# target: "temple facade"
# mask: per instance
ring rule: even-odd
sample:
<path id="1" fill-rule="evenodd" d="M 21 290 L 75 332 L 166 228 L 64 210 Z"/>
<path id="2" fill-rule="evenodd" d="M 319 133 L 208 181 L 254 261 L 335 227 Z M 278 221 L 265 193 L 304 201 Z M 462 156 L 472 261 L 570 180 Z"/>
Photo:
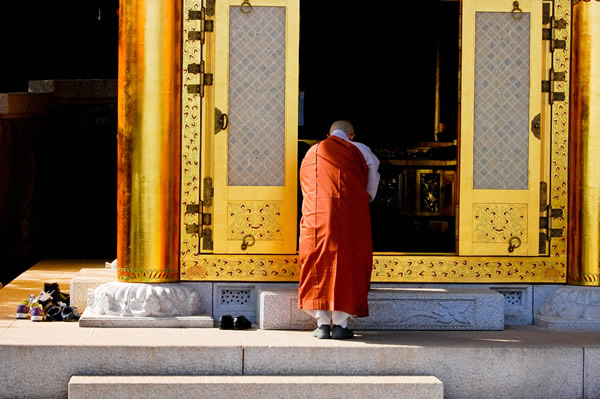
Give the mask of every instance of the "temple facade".
<path id="1" fill-rule="evenodd" d="M 323 138 L 330 121 L 349 118 L 357 127 L 358 140 L 370 145 L 382 162 L 378 199 L 372 205 L 374 252 L 372 281 L 378 283 L 529 284 L 544 283 L 595 286 L 600 285 L 600 158 L 594 156 L 600 137 L 593 109 L 600 88 L 599 69 L 591 66 L 600 54 L 600 45 L 592 30 L 600 23 L 599 1 L 468 0 L 424 2 L 418 5 L 378 6 L 341 2 L 326 6 L 292 0 L 185 0 L 181 2 L 131 1 L 121 2 L 119 58 L 119 184 L 118 281 L 161 283 L 189 281 L 261 283 L 298 281 L 300 266 L 297 253 L 299 193 L 297 173 L 304 146 Z"/>

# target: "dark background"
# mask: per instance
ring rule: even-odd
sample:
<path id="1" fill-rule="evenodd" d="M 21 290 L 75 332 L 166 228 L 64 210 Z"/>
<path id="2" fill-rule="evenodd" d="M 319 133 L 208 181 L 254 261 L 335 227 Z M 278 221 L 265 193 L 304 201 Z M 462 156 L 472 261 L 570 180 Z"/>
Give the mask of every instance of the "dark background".
<path id="1" fill-rule="evenodd" d="M 448 141 L 456 140 L 458 83 L 458 18 L 459 2 L 424 0 L 416 2 L 368 2 L 353 0 L 301 0 L 300 69 L 300 90 L 304 92 L 305 105 L 304 112 L 305 125 L 299 128 L 300 139 L 324 139 L 333 120 L 344 119 L 353 123 L 357 136 L 356 140 L 365 143 L 371 147 L 404 147 L 418 141 L 433 141 L 435 97 L 435 74 L 436 42 L 440 41 L 441 55 L 441 121 L 447 124 L 447 137 L 440 139 Z"/>
<path id="2" fill-rule="evenodd" d="M 38 79 L 70 79 L 117 78 L 118 0 L 32 0 L 30 1 L 0 1 L 0 35 L 2 39 L 1 56 L 0 92 L 10 92 L 27 91 L 27 81 Z"/>
<path id="3" fill-rule="evenodd" d="M 0 131 L 0 170 L 0 212 L 0 280 L 4 285 L 41 259 L 54 258 L 93 258 L 111 260 L 116 256 L 116 102 L 98 104 L 56 104 L 49 114 L 29 119 L 3 119 Z M 0 49 L 0 93 L 27 92 L 29 80 L 62 79 L 117 79 L 118 29 L 118 0 L 32 0 L 32 1 L 0 1 L 0 35 L 2 42 Z"/>

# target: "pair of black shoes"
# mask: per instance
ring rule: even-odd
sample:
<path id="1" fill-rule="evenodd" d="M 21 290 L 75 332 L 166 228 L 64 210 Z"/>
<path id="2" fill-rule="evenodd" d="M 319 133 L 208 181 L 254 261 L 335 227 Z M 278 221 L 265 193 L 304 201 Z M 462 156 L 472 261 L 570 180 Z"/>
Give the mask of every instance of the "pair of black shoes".
<path id="1" fill-rule="evenodd" d="M 330 325 L 323 324 L 313 331 L 313 336 L 319 339 L 328 339 L 330 338 L 340 340 L 345 339 L 349 339 L 354 337 L 353 331 L 346 327 L 342 327 L 338 325 L 334 325 L 332 329 Z"/>
<path id="2" fill-rule="evenodd" d="M 251 323 L 245 316 L 241 315 L 234 317 L 229 314 L 225 314 L 220 317 L 219 324 L 219 329 L 224 330 L 232 330 L 230 329 L 239 330 L 243 330 L 251 328 Z"/>
<path id="3" fill-rule="evenodd" d="M 50 307 L 46 313 L 46 321 L 79 321 L 80 315 L 75 307 L 69 306 L 54 306 Z"/>

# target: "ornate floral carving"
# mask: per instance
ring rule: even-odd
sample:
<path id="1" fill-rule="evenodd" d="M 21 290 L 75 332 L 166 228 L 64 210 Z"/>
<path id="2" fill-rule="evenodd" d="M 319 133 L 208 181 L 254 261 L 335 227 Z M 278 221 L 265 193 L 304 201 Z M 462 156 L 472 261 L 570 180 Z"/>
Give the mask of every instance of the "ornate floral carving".
<path id="1" fill-rule="evenodd" d="M 300 266 L 297 255 L 205 255 L 196 257 L 196 260 L 191 264 L 182 265 L 181 274 L 181 279 L 189 281 L 194 280 L 245 281 L 298 281 L 300 272 Z"/>
<path id="2" fill-rule="evenodd" d="M 197 223 L 197 214 L 186 213 L 186 204 L 199 204 L 200 194 L 199 182 L 200 178 L 200 156 L 201 130 L 201 98 L 199 94 L 187 93 L 187 84 L 197 84 L 198 77 L 188 72 L 187 65 L 200 63 L 202 50 L 199 41 L 188 39 L 188 32 L 198 30 L 201 22 L 197 20 L 190 20 L 188 16 L 190 10 L 200 11 L 202 6 L 202 0 L 184 0 L 183 43 L 182 96 L 181 100 L 182 108 L 182 126 L 181 199 L 182 203 L 181 214 L 181 263 L 193 259 L 194 254 L 198 253 L 199 239 L 198 234 L 186 234 L 185 225 Z"/>
<path id="3" fill-rule="evenodd" d="M 228 201 L 228 208 L 229 225 L 228 234 L 228 238 L 233 240 L 242 239 L 249 234 L 253 235 L 256 240 L 283 240 L 281 221 L 281 201 Z"/>
<path id="4" fill-rule="evenodd" d="M 392 300 L 378 300 L 370 301 L 370 307 L 378 307 L 371 312 L 379 316 L 375 320 L 371 317 L 353 319 L 352 323 L 356 325 L 371 325 L 375 323 L 378 325 L 414 325 L 434 327 L 441 327 L 456 328 L 460 326 L 466 326 L 471 324 L 474 316 L 474 300 L 439 301 L 425 300 L 421 299 L 420 302 L 422 309 L 411 309 L 403 308 L 400 310 L 398 303 Z"/>
<path id="5" fill-rule="evenodd" d="M 564 261 L 548 258 L 473 257 L 407 256 L 391 256 L 375 256 L 373 261 L 372 282 L 464 283 L 525 282 L 556 283 L 566 281 L 566 265 Z M 181 270 L 181 279 L 185 281 L 298 281 L 301 267 L 297 255 L 207 255 L 196 256 L 194 263 L 184 263 Z"/>
<path id="6" fill-rule="evenodd" d="M 440 213 L 440 172 L 434 172 L 432 173 L 419 173 L 419 212 L 430 213 Z"/>
<path id="7" fill-rule="evenodd" d="M 553 238 L 550 247 L 550 256 L 566 259 L 567 245 L 567 220 L 568 198 L 567 194 L 568 186 L 568 156 L 569 96 L 567 95 L 565 101 L 556 101 L 552 105 L 551 171 L 550 201 L 553 208 L 563 208 L 563 217 L 553 219 L 553 228 L 559 228 L 563 230 L 563 237 Z M 564 19 L 567 24 L 566 29 L 555 30 L 556 39 L 565 40 L 566 46 L 565 50 L 557 49 L 553 52 L 553 67 L 555 72 L 565 72 L 566 77 L 564 81 L 555 82 L 555 91 L 569 94 L 570 90 L 570 58 L 571 42 L 570 38 L 571 32 L 571 2 L 567 0 L 557 0 L 554 4 L 554 15 L 556 19 Z"/>
<path id="8" fill-rule="evenodd" d="M 199 314 L 199 294 L 181 284 L 174 283 L 170 284 L 138 284 L 114 282 L 101 285 L 94 290 L 88 290 L 88 308 L 92 314 L 130 317 L 134 316 L 143 317 L 189 316 Z"/>
<path id="9" fill-rule="evenodd" d="M 564 282 L 566 277 L 566 262 L 547 258 L 467 257 L 421 257 L 416 256 L 375 256 L 372 277 L 372 282 L 396 282 L 467 283 L 514 282 Z"/>
<path id="10" fill-rule="evenodd" d="M 510 237 L 519 237 L 522 241 L 526 241 L 527 233 L 527 204 L 473 204 L 473 228 L 474 242 L 488 242 L 492 243 L 499 242 L 508 242 Z"/>
<path id="11" fill-rule="evenodd" d="M 596 287 L 587 287 L 565 286 L 558 289 L 552 293 L 540 311 L 541 315 L 546 316 L 555 316 L 568 319 L 600 320 L 600 290 Z"/>

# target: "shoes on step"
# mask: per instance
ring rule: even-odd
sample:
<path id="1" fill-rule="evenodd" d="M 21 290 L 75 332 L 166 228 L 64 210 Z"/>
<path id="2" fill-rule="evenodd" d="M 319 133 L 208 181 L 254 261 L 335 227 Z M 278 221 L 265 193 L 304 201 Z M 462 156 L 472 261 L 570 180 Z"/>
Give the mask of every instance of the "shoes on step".
<path id="1" fill-rule="evenodd" d="M 62 293 L 57 282 L 53 283 L 44 283 L 44 287 L 43 291 L 47 292 L 51 292 L 53 294 L 51 294 L 55 302 L 59 302 L 58 301 L 62 302 L 67 306 L 71 305 L 70 304 L 70 295 L 68 294 Z"/>
<path id="2" fill-rule="evenodd" d="M 224 330 L 230 330 L 234 328 L 234 320 L 233 318 L 230 314 L 221 315 L 221 316 L 219 320 L 219 329 Z"/>
<path id="3" fill-rule="evenodd" d="M 61 307 L 57 306 L 52 306 L 54 307 L 50 307 L 46 313 L 46 321 L 62 321 L 62 311 Z"/>
<path id="4" fill-rule="evenodd" d="M 52 306 L 46 313 L 46 321 L 76 321 L 80 319 L 80 315 L 75 307 L 69 306 Z"/>
<path id="5" fill-rule="evenodd" d="M 346 339 L 353 338 L 354 336 L 353 331 L 348 328 L 348 327 L 344 328 L 338 325 L 334 325 L 331 336 L 331 338 L 336 339 Z"/>
<path id="6" fill-rule="evenodd" d="M 33 302 L 30 307 L 30 315 L 31 321 L 43 321 L 45 316 L 45 314 L 43 308 L 41 304 L 37 302 Z"/>
<path id="7" fill-rule="evenodd" d="M 62 309 L 61 314 L 63 322 L 64 321 L 78 321 L 80 317 L 80 315 L 75 307 L 71 306 L 64 306 Z"/>
<path id="8" fill-rule="evenodd" d="M 16 312 L 16 318 L 19 319 L 27 319 L 29 316 L 30 311 L 30 307 L 34 299 L 33 294 L 32 296 L 31 294 L 29 299 L 25 299 L 18 304 Z"/>
<path id="9" fill-rule="evenodd" d="M 246 317 L 242 315 L 239 315 L 233 318 L 233 328 L 236 330 L 243 330 L 251 328 L 251 323 Z"/>
<path id="10" fill-rule="evenodd" d="M 61 307 L 70 305 L 70 296 L 61 292 L 58 283 L 44 283 L 44 288 L 40 292 L 37 298 L 38 301 L 43 307 L 46 312 L 53 306 L 57 306 Z"/>
<path id="11" fill-rule="evenodd" d="M 312 334 L 315 337 L 319 339 L 330 339 L 331 337 L 331 329 L 330 325 L 323 324 L 315 329 Z"/>

